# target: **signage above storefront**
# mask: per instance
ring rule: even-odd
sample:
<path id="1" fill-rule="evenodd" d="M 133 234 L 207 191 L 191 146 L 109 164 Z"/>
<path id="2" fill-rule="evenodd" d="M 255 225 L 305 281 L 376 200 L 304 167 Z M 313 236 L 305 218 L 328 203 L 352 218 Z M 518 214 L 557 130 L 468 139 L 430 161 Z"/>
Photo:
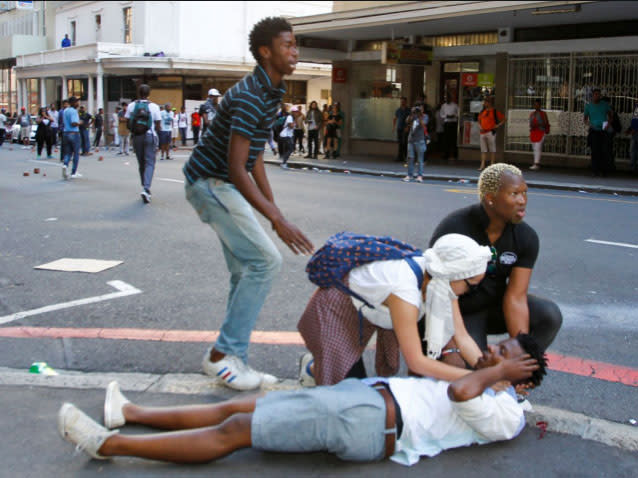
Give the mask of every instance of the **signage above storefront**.
<path id="1" fill-rule="evenodd" d="M 479 73 L 477 82 L 478 84 L 477 86 L 490 88 L 495 86 L 494 85 L 494 74 L 490 73 Z"/>
<path id="2" fill-rule="evenodd" d="M 340 67 L 333 67 L 332 72 L 332 81 L 335 83 L 346 83 L 347 79 L 347 72 L 346 68 Z"/>
<path id="3" fill-rule="evenodd" d="M 461 78 L 461 82 L 462 86 L 465 86 L 474 87 L 478 85 L 478 73 L 462 73 Z"/>
<path id="4" fill-rule="evenodd" d="M 416 45 L 390 41 L 383 42 L 382 51 L 382 64 L 420 65 L 422 66 L 431 65 L 433 53 L 432 46 L 422 45 Z"/>

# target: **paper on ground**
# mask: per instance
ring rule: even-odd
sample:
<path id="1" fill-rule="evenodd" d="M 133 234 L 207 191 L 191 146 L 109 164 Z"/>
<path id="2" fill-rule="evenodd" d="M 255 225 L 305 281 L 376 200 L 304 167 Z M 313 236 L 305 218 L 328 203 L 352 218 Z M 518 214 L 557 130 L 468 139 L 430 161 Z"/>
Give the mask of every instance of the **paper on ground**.
<path id="1" fill-rule="evenodd" d="M 124 261 L 90 259 L 70 258 L 64 258 L 42 265 L 36 266 L 35 269 L 40 269 L 73 272 L 78 272 L 97 273 L 114 267 L 122 263 Z"/>

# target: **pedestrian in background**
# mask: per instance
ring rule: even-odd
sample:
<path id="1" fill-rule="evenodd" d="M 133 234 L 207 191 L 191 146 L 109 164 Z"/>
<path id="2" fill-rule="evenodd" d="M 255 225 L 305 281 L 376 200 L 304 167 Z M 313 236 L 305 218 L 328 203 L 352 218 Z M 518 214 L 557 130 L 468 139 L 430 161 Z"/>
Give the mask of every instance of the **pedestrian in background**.
<path id="1" fill-rule="evenodd" d="M 399 107 L 395 112 L 393 120 L 393 129 L 396 133 L 398 148 L 397 155 L 394 161 L 400 162 L 404 162 L 407 154 L 407 135 L 405 132 L 406 119 L 410 114 L 410 109 L 407 104 L 407 97 L 401 97 Z"/>
<path id="2" fill-rule="evenodd" d="M 220 92 L 216 88 L 211 88 L 208 92 L 208 97 L 206 101 L 200 106 L 199 113 L 200 118 L 203 123 L 203 130 L 205 130 L 212 122 L 217 112 L 219 99 L 221 96 Z"/>
<path id="3" fill-rule="evenodd" d="M 188 121 L 184 106 L 182 106 L 179 114 L 178 115 L 178 126 L 180 134 L 182 146 L 186 146 L 186 141 Z"/>
<path id="4" fill-rule="evenodd" d="M 607 102 L 601 100 L 601 91 L 599 87 L 592 90 L 592 101 L 585 106 L 584 115 L 584 123 L 589 128 L 587 140 L 587 143 L 591 151 L 591 165 L 593 176 L 606 176 L 608 167 L 607 146 L 607 140 L 604 128 L 606 122 L 608 122 L 608 113 L 611 108 Z"/>
<path id="5" fill-rule="evenodd" d="M 631 134 L 630 153 L 630 162 L 631 168 L 634 173 L 638 173 L 638 103 L 636 103 L 633 113 L 629 128 L 626 130 L 625 134 Z"/>
<path id="6" fill-rule="evenodd" d="M 340 157 L 342 142 L 343 130 L 345 126 L 345 114 L 341 108 L 340 102 L 336 102 L 334 105 L 334 110 L 333 115 L 335 116 L 336 130 L 336 139 L 337 137 L 336 145 L 336 152 L 332 154 L 335 159 Z"/>
<path id="7" fill-rule="evenodd" d="M 282 123 L 282 128 L 279 134 L 279 150 L 282 168 L 288 168 L 287 163 L 291 154 L 293 153 L 295 147 L 294 144 L 294 132 L 295 122 L 294 117 L 295 111 L 295 107 L 292 108 L 292 114 L 287 113 L 285 104 L 282 107 L 282 114 L 283 118 Z"/>
<path id="8" fill-rule="evenodd" d="M 194 146 L 198 143 L 200 130 L 201 118 L 196 108 L 193 113 L 191 115 L 191 127 L 193 135 L 193 144 Z"/>
<path id="9" fill-rule="evenodd" d="M 22 149 L 29 149 L 31 130 L 31 118 L 30 114 L 26 112 L 26 108 L 22 106 L 21 110 L 21 114 L 17 117 L 17 121 L 20 126 L 20 137 L 23 144 Z"/>
<path id="10" fill-rule="evenodd" d="M 534 162 L 530 169 L 531 170 L 536 170 L 540 169 L 540 165 L 542 149 L 545 137 L 550 131 L 550 124 L 546 112 L 541 109 L 541 100 L 537 98 L 534 102 L 534 110 L 530 115 L 529 119 L 530 133 L 530 140 L 532 143 L 534 158 Z"/>
<path id="11" fill-rule="evenodd" d="M 170 153 L 170 147 L 173 119 L 173 115 L 170 109 L 170 104 L 167 103 L 160 111 L 160 115 L 161 121 L 159 134 L 160 160 L 171 160 Z"/>
<path id="12" fill-rule="evenodd" d="M 325 153 L 326 141 L 325 133 L 326 129 L 326 125 L 330 114 L 328 104 L 324 104 L 322 110 L 322 127 L 320 131 L 320 139 L 321 151 L 319 151 L 319 155 Z"/>
<path id="13" fill-rule="evenodd" d="M 75 179 L 83 176 L 77 172 L 79 162 L 80 148 L 81 142 L 79 125 L 81 121 L 77 109 L 79 102 L 78 98 L 73 96 L 69 98 L 68 107 L 64 109 L 64 122 L 63 145 L 64 156 L 62 170 L 62 175 L 65 180 L 69 179 L 68 169 L 68 165 L 72 157 L 73 163 L 72 171 L 70 177 Z"/>
<path id="14" fill-rule="evenodd" d="M 0 147 L 3 145 L 6 133 L 6 125 L 7 117 L 5 114 L 6 111 L 3 107 L 0 111 Z"/>
<path id="15" fill-rule="evenodd" d="M 120 151 L 117 153 L 120 155 L 129 155 L 130 133 L 128 129 L 126 115 L 128 106 L 126 102 L 122 102 L 121 109 L 118 113 L 118 132 L 120 143 Z"/>
<path id="16" fill-rule="evenodd" d="M 172 146 L 173 150 L 177 150 L 177 140 L 179 136 L 179 114 L 174 106 L 171 111 L 172 117 L 172 132 L 171 136 L 172 140 Z"/>
<path id="17" fill-rule="evenodd" d="M 51 135 L 52 143 L 53 147 L 57 147 L 58 140 L 57 136 L 58 136 L 59 125 L 58 120 L 58 112 L 56 108 L 55 104 L 51 104 L 48 113 L 50 117 L 51 121 L 50 128 L 51 126 Z"/>
<path id="18" fill-rule="evenodd" d="M 82 104 L 79 111 L 80 123 L 80 127 L 81 147 L 83 156 L 88 156 L 92 154 L 90 152 L 91 146 L 89 134 L 89 130 L 93 122 L 92 116 L 88 113 Z"/>
<path id="19" fill-rule="evenodd" d="M 120 147 L 120 138 L 118 133 L 119 115 L 121 110 L 120 106 L 116 106 L 114 113 L 111 114 L 109 124 L 112 137 L 112 141 L 109 147 L 112 146 L 116 148 Z"/>
<path id="20" fill-rule="evenodd" d="M 46 107 L 40 107 L 36 121 L 37 128 L 35 137 L 37 146 L 36 155 L 36 159 L 41 159 L 41 154 L 44 146 L 46 143 L 47 159 L 52 159 L 52 146 L 51 117 L 48 113 Z"/>
<path id="21" fill-rule="evenodd" d="M 64 132 L 64 125 L 65 127 L 64 118 L 64 113 L 66 109 L 70 105 L 67 99 L 62 101 L 62 106 L 58 113 L 58 122 L 60 141 L 60 162 L 63 162 L 64 158 L 65 151 Z"/>
<path id="22" fill-rule="evenodd" d="M 147 204 L 151 202 L 151 185 L 154 171 L 157 147 L 158 141 L 156 131 L 160 126 L 161 117 L 158 105 L 148 100 L 151 89 L 147 84 L 141 84 L 138 90 L 138 97 L 139 99 L 129 105 L 125 117 L 128 122 L 128 128 L 133 136 L 133 145 L 138 163 L 138 167 L 142 188 L 140 195 L 144 203 Z M 165 111 L 165 113 L 168 109 L 168 104 Z"/>
<path id="23" fill-rule="evenodd" d="M 299 153 L 303 153 L 305 152 L 303 144 L 304 134 L 304 128 L 305 116 L 302 111 L 302 107 L 301 106 L 297 107 L 293 107 L 291 111 L 295 122 L 293 133 L 293 152 L 298 150 Z"/>
<path id="24" fill-rule="evenodd" d="M 411 114 L 406 120 L 406 126 L 409 130 L 407 143 L 408 145 L 408 174 L 402 181 L 409 182 L 414 177 L 414 168 L 415 158 L 418 162 L 418 174 L 415 180 L 420 183 L 423 181 L 423 174 L 425 153 L 427 148 L 426 140 L 428 137 L 427 127 L 428 117 L 424 112 L 422 106 L 413 107 Z"/>
<path id="25" fill-rule="evenodd" d="M 307 143 L 308 149 L 308 153 L 304 158 L 317 159 L 319 147 L 319 131 L 321 130 L 323 121 L 323 116 L 318 108 L 318 105 L 316 101 L 312 101 L 305 121 L 308 131 L 308 138 Z"/>
<path id="26" fill-rule="evenodd" d="M 443 123 L 443 159 L 447 160 L 448 159 L 457 160 L 457 138 L 458 116 L 459 111 L 458 106 L 452 99 L 449 94 L 446 98 L 446 102 L 441 106 L 440 113 L 438 120 Z"/>
<path id="27" fill-rule="evenodd" d="M 93 145 L 95 149 L 99 147 L 103 132 L 104 120 L 104 113 L 103 108 L 99 108 L 97 113 L 95 114 L 93 122 L 93 126 L 95 130 L 94 144 Z"/>
<path id="28" fill-rule="evenodd" d="M 334 113 L 334 106 L 329 107 L 329 113 L 327 121 L 325 122 L 326 126 L 326 131 L 325 135 L 326 139 L 326 144 L 324 150 L 325 154 L 324 159 L 337 158 L 337 146 L 338 142 L 337 133 L 338 128 L 337 121 L 337 117 Z"/>
<path id="29" fill-rule="evenodd" d="M 478 121 L 480 129 L 480 138 L 481 164 L 478 170 L 481 171 L 485 168 L 485 164 L 489 154 L 490 165 L 495 164 L 496 154 L 496 137 L 497 129 L 501 127 L 506 121 L 506 117 L 500 112 L 495 109 L 493 105 L 493 99 L 490 97 L 485 97 L 483 104 L 483 108 L 478 117 Z"/>

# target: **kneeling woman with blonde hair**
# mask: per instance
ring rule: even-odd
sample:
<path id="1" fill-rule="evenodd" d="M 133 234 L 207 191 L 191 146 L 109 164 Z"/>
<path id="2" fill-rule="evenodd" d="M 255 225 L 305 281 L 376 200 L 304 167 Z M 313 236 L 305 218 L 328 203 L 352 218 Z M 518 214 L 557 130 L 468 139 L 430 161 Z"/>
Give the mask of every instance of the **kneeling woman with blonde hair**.
<path id="1" fill-rule="evenodd" d="M 376 358 L 376 373 L 380 376 L 389 376 L 398 374 L 400 350 L 411 373 L 446 380 L 455 380 L 471 372 L 466 368 L 449 365 L 438 360 L 444 355 L 459 353 L 467 364 L 473 367 L 483 353 L 466 331 L 457 300 L 458 296 L 470 292 L 483 278 L 491 253 L 488 247 L 480 246 L 471 238 L 458 234 L 449 234 L 442 237 L 423 254 L 412 256 L 413 266 L 405 259 L 375 261 L 353 268 L 344 280 L 351 291 L 374 308 L 365 307 L 365 303 L 335 287 L 320 288 L 315 291 L 298 324 L 298 328 L 310 352 L 302 357 L 300 365 L 300 382 L 305 386 L 334 384 L 348 377 L 362 378 L 366 376 L 361 356 L 373 333 L 377 331 Z M 414 263 L 423 273 L 423 282 L 420 288 L 413 269 Z M 425 335 L 420 338 L 417 324 L 423 316 L 425 321 Z M 423 341 L 427 342 L 427 354 L 424 354 Z"/>

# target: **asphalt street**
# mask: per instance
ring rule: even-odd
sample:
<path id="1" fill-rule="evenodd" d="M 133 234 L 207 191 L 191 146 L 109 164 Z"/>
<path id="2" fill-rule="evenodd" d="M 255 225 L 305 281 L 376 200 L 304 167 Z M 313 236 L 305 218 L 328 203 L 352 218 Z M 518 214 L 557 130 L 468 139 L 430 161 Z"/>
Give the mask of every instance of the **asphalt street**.
<path id="1" fill-rule="evenodd" d="M 178 152 L 174 161 L 157 161 L 151 205 L 142 204 L 135 157 L 100 152 L 80 159 L 81 178 L 63 182 L 58 160 L 36 161 L 32 152 L 3 146 L 0 152 L 0 318 L 45 306 L 116 292 L 108 282 L 118 279 L 142 291 L 138 294 L 42 313 L 4 323 L 0 327 L 56 328 L 74 330 L 90 328 L 207 331 L 220 329 L 228 288 L 228 275 L 217 236 L 201 222 L 184 198 L 181 169 L 188 153 Z M 638 247 L 638 198 L 535 189 L 530 191 L 527 221 L 541 237 L 541 252 L 533 274 L 531 292 L 555 300 L 563 311 L 564 325 L 549 352 L 638 370 L 638 325 L 636 321 L 638 262 Z M 450 211 L 477 201 L 474 188 L 445 182 L 404 183 L 394 178 L 325 173 L 266 166 L 277 202 L 285 215 L 319 246 L 332 234 L 344 230 L 375 234 L 389 234 L 424 248 L 436 224 Z M 194 476 L 223 468 L 223 473 L 254 474 L 261 471 L 269 475 L 347 475 L 432 472 L 454 476 L 505 472 L 511 467 L 531 471 L 522 475 L 634 476 L 638 461 L 632 453 L 566 435 L 550 434 L 538 441 L 538 429 L 529 429 L 515 442 L 450 452 L 406 470 L 389 463 L 378 465 L 345 465 L 323 454 L 290 458 L 247 451 L 208 467 L 191 467 Z M 0 338 L 0 366 L 26 371 L 32 362 L 45 361 L 55 369 L 94 372 L 199 373 L 201 359 L 207 345 L 199 341 L 169 342 L 74 337 L 72 333 L 62 338 Z M 26 428 L 0 455 L 3 461 L 31 476 L 46 476 L 50 466 L 59 471 L 51 474 L 175 475 L 176 467 L 126 459 L 109 465 L 72 457 L 70 446 L 55 438 L 54 412 L 64 398 L 65 390 L 1 386 L 0 402 L 13 412 L 6 415 L 10 429 Z M 530 401 L 624 424 L 638 417 L 635 386 L 552 370 L 541 388 L 533 392 Z M 255 329 L 273 333 L 292 332 L 313 288 L 303 272 L 307 258 L 294 255 L 271 233 L 285 260 Z M 254 343 L 250 351 L 250 365 L 285 378 L 295 378 L 302 345 L 281 343 Z M 35 266 L 66 257 L 124 261 L 120 266 L 95 274 L 35 270 Z M 72 397 L 97 415 L 101 390 L 74 391 Z M 202 396 L 147 395 L 145 399 L 159 403 L 191 403 Z M 39 449 L 38 442 L 47 448 L 41 458 L 29 459 Z M 27 431 L 43 434 L 32 444 Z M 625 244 L 621 246 L 586 241 L 590 239 Z"/>

